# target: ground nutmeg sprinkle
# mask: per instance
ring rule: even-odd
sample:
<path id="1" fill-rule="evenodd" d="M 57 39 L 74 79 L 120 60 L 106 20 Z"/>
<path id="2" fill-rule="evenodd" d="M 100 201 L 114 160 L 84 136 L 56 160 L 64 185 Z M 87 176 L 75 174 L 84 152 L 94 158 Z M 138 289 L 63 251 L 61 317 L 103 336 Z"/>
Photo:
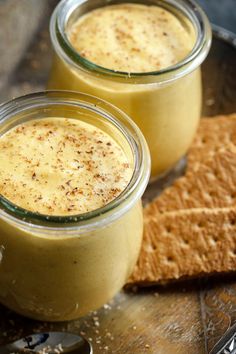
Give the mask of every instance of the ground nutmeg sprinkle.
<path id="1" fill-rule="evenodd" d="M 104 206 L 116 198 L 127 187 L 133 172 L 133 167 L 122 148 L 114 139 L 101 129 L 79 120 L 63 118 L 45 118 L 38 120 L 31 120 L 12 129 L 0 137 L 0 194 L 15 204 L 30 211 L 50 215 L 74 215 L 91 211 Z"/>

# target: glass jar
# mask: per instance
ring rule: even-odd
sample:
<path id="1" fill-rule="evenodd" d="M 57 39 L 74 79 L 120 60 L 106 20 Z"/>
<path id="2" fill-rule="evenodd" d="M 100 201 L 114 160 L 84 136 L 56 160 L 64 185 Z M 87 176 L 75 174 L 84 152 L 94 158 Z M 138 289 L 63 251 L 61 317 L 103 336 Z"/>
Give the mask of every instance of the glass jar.
<path id="1" fill-rule="evenodd" d="M 113 71 L 97 65 L 82 57 L 72 46 L 68 39 L 66 32 L 75 22 L 79 17 L 90 11 L 106 5 L 125 3 L 130 1 L 114 0 L 110 1 L 102 0 L 67 0 L 60 3 L 55 10 L 51 20 L 51 38 L 55 53 L 49 84 L 49 88 L 78 90 L 101 97 L 119 107 L 131 117 L 141 129 L 149 146 L 152 162 L 152 179 L 166 172 L 178 162 L 186 153 L 192 141 L 198 125 L 201 111 L 202 101 L 200 65 L 208 53 L 211 42 L 211 29 L 207 17 L 199 6 L 193 0 L 142 0 L 132 1 L 132 3 L 161 6 L 176 16 L 183 26 L 193 29 L 196 35 L 195 45 L 187 57 L 175 65 L 159 71 L 144 73 L 129 73 Z"/>
<path id="2" fill-rule="evenodd" d="M 87 122 L 102 129 L 112 136 L 124 150 L 134 167 L 134 171 L 130 182 L 124 191 L 114 200 L 102 208 L 84 214 L 72 216 L 50 216 L 30 212 L 15 205 L 1 196 L 0 201 L 0 302 L 10 308 L 21 314 L 35 319 L 51 321 L 61 321 L 74 319 L 84 315 L 89 311 L 98 308 L 112 298 L 122 287 L 131 273 L 139 254 L 143 230 L 143 220 L 141 198 L 147 185 L 150 173 L 150 160 L 148 148 L 142 134 L 135 124 L 122 112 L 113 106 L 97 98 L 79 93 L 57 92 L 51 92 L 34 94 L 13 100 L 0 106 L 0 131 L 1 135 L 20 123 L 35 119 L 50 117 L 79 119 Z"/>

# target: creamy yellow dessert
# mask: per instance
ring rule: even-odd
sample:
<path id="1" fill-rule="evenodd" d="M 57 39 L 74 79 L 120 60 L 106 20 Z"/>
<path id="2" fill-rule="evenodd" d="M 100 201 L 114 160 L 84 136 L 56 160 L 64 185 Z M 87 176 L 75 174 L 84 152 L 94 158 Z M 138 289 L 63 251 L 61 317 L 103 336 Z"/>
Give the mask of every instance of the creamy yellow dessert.
<path id="1" fill-rule="evenodd" d="M 5 201 L 1 201 L 0 218 L 0 302 L 19 313 L 39 320 L 60 321 L 75 319 L 101 306 L 109 300 L 122 288 L 136 263 L 141 245 L 143 226 L 142 203 L 135 191 L 117 206 L 98 213 L 98 208 L 106 207 L 124 191 L 129 183 L 134 171 L 134 158 L 129 144 L 123 140 L 115 124 L 111 126 L 109 122 L 91 124 L 91 112 L 83 113 L 84 119 L 80 120 L 81 112 L 78 107 L 74 113 L 77 119 L 55 118 L 45 118 L 29 120 L 5 131 L 6 123 L 1 125 L 0 150 L 0 194 L 16 206 L 2 210 Z M 70 108 L 62 106 L 62 114 L 71 114 Z M 62 221 L 60 217 L 72 217 L 75 213 L 78 217 Z M 32 213 L 28 216 L 26 211 L 23 215 L 19 208 L 24 208 Z M 55 220 L 49 220 L 56 215 L 61 215 Z M 94 218 L 91 213 L 97 213 Z"/>
<path id="2" fill-rule="evenodd" d="M 178 2 L 167 7 L 164 0 L 162 6 L 131 3 L 109 5 L 104 1 L 100 1 L 96 9 L 91 0 L 90 4 L 93 9 L 80 16 L 72 14 L 64 23 L 64 27 L 58 31 L 57 24 L 68 9 L 63 3 L 56 10 L 51 23 L 51 34 L 54 48 L 56 52 L 49 82 L 49 88 L 77 90 L 97 96 L 109 101 L 123 110 L 138 124 L 144 134 L 149 146 L 152 162 L 152 179 L 169 170 L 186 152 L 192 141 L 197 128 L 200 116 L 202 99 L 200 65 L 208 52 L 210 40 L 210 31 L 203 38 L 205 47 L 199 51 L 199 59 L 196 55 L 184 65 L 182 63 L 191 53 L 196 43 L 198 35 L 195 24 L 179 8 Z M 123 76 L 116 76 L 117 72 L 123 72 Z"/>
<path id="3" fill-rule="evenodd" d="M 70 42 L 79 54 L 83 57 L 97 65 L 116 71 L 121 71 L 130 73 L 135 72 L 148 72 L 161 70 L 177 63 L 189 54 L 193 47 L 195 40 L 195 34 L 191 25 L 187 23 L 183 24 L 175 15 L 161 7 L 127 3 L 123 4 L 107 6 L 92 11 L 79 18 L 72 26 L 68 28 L 67 33 Z"/>
<path id="4" fill-rule="evenodd" d="M 72 215 L 85 213 L 102 207 L 116 198 L 127 186 L 132 176 L 133 168 L 123 150 L 113 138 L 100 129 L 89 124 L 78 120 L 57 118 L 48 118 L 22 124 L 9 131 L 0 138 L 0 194 L 18 206 L 33 212 L 49 215 Z"/>

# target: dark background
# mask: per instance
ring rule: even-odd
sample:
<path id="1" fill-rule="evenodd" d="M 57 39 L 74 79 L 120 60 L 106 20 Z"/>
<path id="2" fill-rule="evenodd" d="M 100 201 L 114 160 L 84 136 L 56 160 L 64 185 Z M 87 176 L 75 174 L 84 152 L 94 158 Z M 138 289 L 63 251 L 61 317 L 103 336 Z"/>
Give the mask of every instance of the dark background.
<path id="1" fill-rule="evenodd" d="M 231 31 L 236 33 L 236 0 L 197 0 L 197 1 L 203 8 L 206 12 L 211 22 L 218 25 L 223 27 Z"/>

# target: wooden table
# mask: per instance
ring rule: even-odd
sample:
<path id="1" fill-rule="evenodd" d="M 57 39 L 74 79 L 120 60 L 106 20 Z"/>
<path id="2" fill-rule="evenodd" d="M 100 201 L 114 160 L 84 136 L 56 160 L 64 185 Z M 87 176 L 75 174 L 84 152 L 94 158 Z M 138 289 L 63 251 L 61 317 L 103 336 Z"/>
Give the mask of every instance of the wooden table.
<path id="1" fill-rule="evenodd" d="M 92 313 L 86 317 L 76 321 L 58 324 L 42 323 L 23 318 L 0 306 L 0 345 L 33 332 L 52 330 L 62 330 L 81 333 L 93 343 L 94 353 L 141 354 L 149 353 L 162 354 L 198 354 L 207 353 L 228 327 L 236 321 L 236 284 L 232 275 L 231 279 L 198 280 L 187 283 L 180 283 L 164 288 L 157 288 L 142 289 L 136 292 L 128 291 L 120 293 L 108 304 L 98 311 Z M 236 73 L 236 50 L 229 41 L 215 38 L 211 52 L 203 68 L 204 94 L 204 114 L 214 115 L 215 114 L 236 112 L 236 85 L 235 81 Z M 51 61 L 51 50 L 48 32 L 48 12 L 39 32 L 25 54 L 23 59 L 0 92 L 1 101 L 26 93 L 43 89 L 46 83 Z M 144 200 L 146 201 L 158 193 L 167 184 L 172 180 L 173 174 L 148 188 Z"/>

